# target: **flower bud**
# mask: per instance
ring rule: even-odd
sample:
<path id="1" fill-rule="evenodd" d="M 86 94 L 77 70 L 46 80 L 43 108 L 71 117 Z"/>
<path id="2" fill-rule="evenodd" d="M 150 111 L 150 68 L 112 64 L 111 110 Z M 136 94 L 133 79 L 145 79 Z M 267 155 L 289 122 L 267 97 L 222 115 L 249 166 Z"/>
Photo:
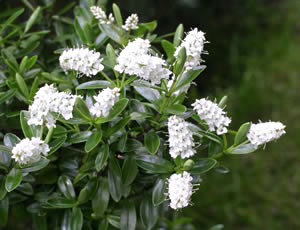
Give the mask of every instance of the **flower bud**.
<path id="1" fill-rule="evenodd" d="M 194 161 L 190 159 L 188 159 L 184 164 L 183 168 L 184 168 L 185 171 L 190 170 L 194 165 Z"/>

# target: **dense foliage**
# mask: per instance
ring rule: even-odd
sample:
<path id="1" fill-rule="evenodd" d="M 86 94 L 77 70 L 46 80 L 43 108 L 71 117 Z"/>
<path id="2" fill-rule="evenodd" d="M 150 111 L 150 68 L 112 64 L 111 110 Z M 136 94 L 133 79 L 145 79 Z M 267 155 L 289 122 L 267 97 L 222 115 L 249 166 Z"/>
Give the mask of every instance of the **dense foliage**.
<path id="1" fill-rule="evenodd" d="M 189 205 L 192 187 L 190 174 L 194 176 L 193 183 L 200 183 L 199 175 L 212 169 L 221 172 L 228 170 L 215 160 L 225 154 L 243 154 L 253 152 L 267 142 L 277 138 L 284 133 L 281 123 L 244 124 L 236 131 L 226 129 L 230 121 L 225 112 L 226 96 L 218 103 L 205 99 L 197 100 L 191 108 L 184 103 L 187 87 L 206 67 L 200 65 L 205 39 L 201 32 L 193 30 L 184 38 L 182 25 L 178 26 L 175 33 L 159 36 L 153 33 L 156 27 L 156 21 L 138 24 L 135 18 L 126 21 L 124 26 L 119 8 L 113 4 L 113 16 L 103 17 L 103 13 L 89 12 L 92 4 L 74 8 L 75 19 L 59 16 L 72 7 L 73 2 L 54 16 L 56 39 L 49 30 L 30 32 L 43 16 L 42 12 L 47 11 L 47 7 L 37 7 L 25 25 L 14 25 L 14 21 L 23 13 L 24 9 L 14 9 L 2 16 L 5 20 L 1 27 L 2 37 L 1 43 L 3 60 L 1 104 L 3 143 L 1 147 L 1 167 L 3 174 L 1 178 L 1 223 L 6 224 L 9 207 L 17 205 L 25 207 L 27 212 L 32 214 L 35 228 L 74 229 L 104 229 L 108 227 L 127 229 L 160 227 L 165 228 L 180 224 L 157 218 L 170 210 L 166 196 L 170 196 L 172 208 L 181 208 Z M 56 55 L 50 58 L 43 51 L 51 47 L 62 48 L 55 51 Z M 195 37 L 200 44 L 194 51 L 189 48 L 196 44 L 189 41 Z M 159 50 L 164 50 L 167 62 L 163 59 Z M 40 45 L 44 36 L 50 39 Z M 72 50 L 66 47 L 80 47 Z M 179 190 L 172 193 L 172 187 Z M 173 199 L 180 200 L 172 204 Z M 165 39 L 172 38 L 172 43 Z M 171 80 L 171 70 L 174 75 Z M 138 46 L 133 44 L 141 42 Z"/>

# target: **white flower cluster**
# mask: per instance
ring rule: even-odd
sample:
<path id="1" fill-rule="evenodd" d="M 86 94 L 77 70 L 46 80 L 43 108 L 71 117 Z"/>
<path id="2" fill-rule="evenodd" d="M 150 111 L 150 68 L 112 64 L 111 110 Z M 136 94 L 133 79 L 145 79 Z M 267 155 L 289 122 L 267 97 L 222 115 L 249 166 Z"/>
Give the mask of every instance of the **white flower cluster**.
<path id="1" fill-rule="evenodd" d="M 78 71 L 81 74 L 83 74 L 89 77 L 92 75 L 96 75 L 96 74 L 104 69 L 104 67 L 101 63 L 103 59 L 99 57 L 101 53 L 90 50 L 87 48 L 73 48 L 75 49 L 70 49 L 64 50 L 59 59 L 60 63 L 60 65 L 65 72 L 72 70 Z"/>
<path id="2" fill-rule="evenodd" d="M 114 21 L 115 20 L 112 14 L 110 13 L 108 18 L 106 14 L 100 7 L 96 6 L 91 6 L 90 9 L 91 13 L 93 14 L 95 18 L 99 20 L 100 24 L 112 24 Z"/>
<path id="3" fill-rule="evenodd" d="M 201 56 L 202 53 L 205 53 L 203 49 L 204 49 L 204 44 L 207 43 L 203 32 L 196 28 L 188 32 L 186 36 L 182 42 L 177 48 L 174 55 L 176 58 L 180 49 L 185 46 L 186 51 L 186 56 L 187 56 L 185 64 L 186 69 L 188 70 L 200 65 L 201 61 L 202 61 Z"/>
<path id="4" fill-rule="evenodd" d="M 127 31 L 131 30 L 138 29 L 138 22 L 139 20 L 137 14 L 132 14 L 126 19 L 125 23 L 126 24 L 121 27 Z"/>
<path id="5" fill-rule="evenodd" d="M 108 116 L 110 111 L 114 105 L 118 100 L 120 95 L 120 90 L 119 88 L 109 89 L 111 88 L 107 88 L 103 90 L 96 96 L 94 96 L 94 98 L 96 102 L 90 109 L 90 113 L 95 116 L 98 117 L 102 116 L 104 117 Z"/>
<path id="6" fill-rule="evenodd" d="M 41 125 L 45 124 L 48 128 L 55 127 L 56 120 L 51 113 L 53 112 L 62 115 L 67 121 L 73 117 L 72 113 L 75 102 L 77 96 L 64 92 L 58 92 L 56 88 L 53 87 L 53 85 L 47 85 L 47 84 L 38 90 L 34 98 L 33 104 L 29 106 L 30 118 L 28 121 L 28 125 Z"/>
<path id="7" fill-rule="evenodd" d="M 193 191 L 193 186 L 192 181 L 193 179 L 188 172 L 185 171 L 181 174 L 172 174 L 170 178 L 168 180 L 168 194 L 170 201 L 170 207 L 174 209 L 178 209 L 183 208 L 189 205 Z"/>
<path id="8" fill-rule="evenodd" d="M 197 113 L 199 116 L 201 120 L 205 121 L 209 128 L 209 131 L 215 131 L 219 135 L 224 134 L 228 131 L 226 127 L 231 123 L 231 119 L 230 118 L 226 116 L 226 112 L 225 112 L 215 103 L 209 100 L 202 98 L 203 99 L 198 99 L 192 104 L 193 108 Z"/>
<path id="9" fill-rule="evenodd" d="M 170 117 L 169 116 L 168 122 L 169 144 L 170 150 L 169 150 L 171 157 L 176 158 L 178 155 L 182 158 L 188 158 L 194 155 L 195 154 L 195 150 L 193 148 L 195 144 L 194 145 L 193 139 L 192 132 L 188 127 L 188 123 L 183 119 L 175 115 Z"/>
<path id="10" fill-rule="evenodd" d="M 40 140 L 40 138 L 34 137 L 30 138 L 32 139 L 26 138 L 22 140 L 17 144 L 16 144 L 12 150 L 12 158 L 17 162 L 22 165 L 29 163 L 33 163 L 39 161 L 41 157 L 41 154 L 45 155 L 45 157 L 50 150 L 48 144 L 45 144 L 44 141 Z"/>
<path id="11" fill-rule="evenodd" d="M 166 64 L 164 60 L 159 57 L 150 55 L 150 44 L 149 40 L 145 40 L 138 37 L 135 41 L 129 42 L 127 46 L 123 49 L 117 59 L 117 65 L 113 68 L 117 71 L 121 73 L 125 72 L 127 74 L 132 75 L 136 75 L 146 80 L 151 82 L 151 84 L 159 84 L 162 79 L 169 79 L 169 75 L 172 74 L 170 70 L 166 68 Z"/>
<path id="12" fill-rule="evenodd" d="M 249 131 L 247 135 L 248 140 L 254 145 L 258 148 L 258 146 L 277 139 L 281 136 L 286 133 L 284 129 L 285 129 L 285 126 L 280 122 L 275 122 L 269 121 L 271 122 L 266 122 L 255 124 L 251 124 L 250 130 Z"/>

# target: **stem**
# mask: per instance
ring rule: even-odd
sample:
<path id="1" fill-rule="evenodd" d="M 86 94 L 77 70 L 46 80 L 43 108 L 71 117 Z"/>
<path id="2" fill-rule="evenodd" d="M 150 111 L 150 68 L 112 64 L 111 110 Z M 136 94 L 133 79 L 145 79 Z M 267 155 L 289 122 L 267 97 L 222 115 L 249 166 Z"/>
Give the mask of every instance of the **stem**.
<path id="1" fill-rule="evenodd" d="M 115 83 L 103 72 L 101 70 L 100 74 L 101 73 L 103 77 L 107 80 L 115 87 L 116 87 Z"/>
<path id="2" fill-rule="evenodd" d="M 161 114 L 164 110 L 168 100 L 167 96 L 165 96 L 163 100 L 162 105 L 160 108 L 160 112 Z"/>
<path id="3" fill-rule="evenodd" d="M 120 89 L 122 89 L 125 85 L 124 86 L 125 79 L 125 75 L 126 77 L 125 71 L 122 76 L 121 86 Z"/>
<path id="4" fill-rule="evenodd" d="M 40 133 L 40 138 L 42 141 L 43 137 L 43 130 L 44 126 L 42 125 L 41 124 Z"/>
<path id="5" fill-rule="evenodd" d="M 45 143 L 48 144 L 50 142 L 54 129 L 52 126 L 48 131 L 47 135 L 45 139 Z"/>
<path id="6" fill-rule="evenodd" d="M 233 150 L 245 144 L 248 144 L 249 142 L 249 140 L 247 140 L 245 141 L 240 144 L 236 146 L 233 145 L 229 147 L 229 148 L 224 151 L 225 153 L 229 153 Z"/>
<path id="7" fill-rule="evenodd" d="M 226 149 L 228 145 L 226 135 L 224 134 L 222 135 L 224 143 L 224 148 Z"/>

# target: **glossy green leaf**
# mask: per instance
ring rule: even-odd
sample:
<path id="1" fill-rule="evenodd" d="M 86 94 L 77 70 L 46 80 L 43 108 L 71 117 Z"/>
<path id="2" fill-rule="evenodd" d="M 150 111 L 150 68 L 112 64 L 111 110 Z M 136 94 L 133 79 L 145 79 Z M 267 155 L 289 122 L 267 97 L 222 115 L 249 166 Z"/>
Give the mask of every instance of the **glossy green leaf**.
<path id="1" fill-rule="evenodd" d="M 85 152 L 89 152 L 93 150 L 100 142 L 102 138 L 102 130 L 99 128 L 93 131 L 91 137 L 90 135 L 86 142 L 84 147 L 85 151 Z"/>
<path id="2" fill-rule="evenodd" d="M 29 95 L 29 93 L 28 86 L 26 84 L 22 76 L 18 73 L 16 73 L 16 81 L 21 92 L 27 99 Z"/>
<path id="3" fill-rule="evenodd" d="M 11 148 L 4 145 L 0 145 L 0 151 L 4 152 L 11 153 Z"/>
<path id="4" fill-rule="evenodd" d="M 20 119 L 21 127 L 23 131 L 24 136 L 28 138 L 30 138 L 34 136 L 31 126 L 29 126 L 27 121 L 25 113 L 29 113 L 26 111 L 21 111 L 20 114 Z"/>
<path id="5" fill-rule="evenodd" d="M 85 102 L 79 97 L 76 98 L 75 106 L 74 108 L 77 113 L 79 113 L 82 118 L 88 121 L 91 121 L 91 118 L 89 110 Z"/>
<path id="6" fill-rule="evenodd" d="M 135 205 L 133 201 L 128 201 L 124 202 L 121 212 L 121 230 L 135 230 L 136 228 L 136 220 L 137 220 L 136 216 L 136 212 Z"/>
<path id="7" fill-rule="evenodd" d="M 116 55 L 114 49 L 110 43 L 108 43 L 106 47 L 106 54 L 111 65 L 113 68 L 116 64 Z"/>
<path id="8" fill-rule="evenodd" d="M 119 162 L 115 155 L 114 154 L 113 152 L 110 156 L 109 167 L 116 175 L 121 176 L 122 174 L 122 173 Z"/>
<path id="9" fill-rule="evenodd" d="M 176 76 L 177 76 L 181 73 L 183 72 L 186 59 L 186 50 L 184 46 L 182 47 L 181 47 L 176 58 L 176 60 L 174 64 L 173 71 L 175 75 Z"/>
<path id="10" fill-rule="evenodd" d="M 111 25 L 103 24 L 99 24 L 99 26 L 102 32 L 108 36 L 110 38 L 116 42 L 120 44 L 122 44 L 122 39 L 120 35 L 120 30 L 115 28 L 113 29 Z"/>
<path id="11" fill-rule="evenodd" d="M 176 47 L 179 46 L 183 38 L 184 34 L 184 28 L 183 24 L 179 24 L 177 28 L 176 29 L 173 40 L 173 44 L 175 48 Z"/>
<path id="12" fill-rule="evenodd" d="M 10 192 L 17 188 L 17 186 L 21 183 L 22 179 L 22 173 L 21 169 L 12 168 L 8 175 L 7 175 L 5 183 L 5 187 L 8 192 Z"/>
<path id="13" fill-rule="evenodd" d="M 1 175 L 0 176 L 0 201 L 3 200 L 7 193 L 7 190 L 5 188 L 5 176 Z"/>
<path id="14" fill-rule="evenodd" d="M 196 160 L 194 165 L 192 169 L 189 170 L 189 173 L 194 174 L 201 174 L 205 173 L 215 167 L 217 163 L 218 162 L 214 159 L 206 158 L 208 159 L 204 159 Z"/>
<path id="15" fill-rule="evenodd" d="M 24 33 L 29 32 L 27 31 L 31 28 L 34 23 L 36 23 L 38 18 L 41 13 L 41 9 L 42 11 L 41 7 L 37 7 L 33 13 L 30 17 L 26 24 L 25 28 Z"/>
<path id="16" fill-rule="evenodd" d="M 127 98 L 123 98 L 119 100 L 113 107 L 108 116 L 104 118 L 102 117 L 98 118 L 96 121 L 96 123 L 104 123 L 110 121 L 115 117 L 119 115 L 126 107 L 128 103 L 129 100 Z"/>
<path id="17" fill-rule="evenodd" d="M 48 156 L 52 155 L 54 153 L 61 147 L 62 147 L 65 142 L 67 138 L 67 137 L 65 134 L 64 136 L 60 136 L 60 137 L 55 139 L 49 143 L 50 151 L 48 152 Z M 76 138 L 78 139 L 74 139 L 77 141 L 78 141 L 79 137 Z"/>
<path id="18" fill-rule="evenodd" d="M 95 176 L 94 178 L 90 179 L 86 185 L 80 192 L 78 196 L 78 204 L 82 204 L 92 199 L 96 193 L 98 185 L 98 180 Z"/>
<path id="19" fill-rule="evenodd" d="M 83 132 L 79 132 L 74 134 L 69 137 L 68 142 L 72 144 L 80 143 L 85 142 L 89 139 L 88 138 L 92 135 L 92 132 L 90 131 L 81 131 Z"/>
<path id="20" fill-rule="evenodd" d="M 35 229 L 43 230 L 47 230 L 47 216 L 45 215 L 46 216 L 41 216 L 37 214 L 35 214 L 32 216 L 33 224 Z"/>
<path id="21" fill-rule="evenodd" d="M 168 107 L 167 106 L 166 112 L 171 114 L 175 114 L 176 115 L 184 113 L 186 111 L 186 107 L 183 105 L 178 104 L 174 104 L 172 105 Z"/>
<path id="22" fill-rule="evenodd" d="M 37 91 L 38 91 L 40 80 L 39 76 L 36 76 L 34 80 L 31 87 L 29 97 L 28 96 L 29 100 L 33 100 L 34 97 Z"/>
<path id="23" fill-rule="evenodd" d="M 220 108 L 224 109 L 226 105 L 228 97 L 227 96 L 223 96 L 219 102 L 218 105 Z"/>
<path id="24" fill-rule="evenodd" d="M 7 91 L 3 94 L 0 94 L 0 104 L 4 103 L 5 101 L 15 96 L 17 92 L 17 89 L 11 89 Z"/>
<path id="25" fill-rule="evenodd" d="M 109 128 L 105 131 L 105 137 L 109 137 L 111 136 L 120 130 L 122 130 L 128 123 L 131 119 L 130 116 L 128 116 L 122 119 L 111 127 L 107 127 Z"/>
<path id="26" fill-rule="evenodd" d="M 26 65 L 28 60 L 28 56 L 27 56 L 23 57 L 23 58 L 20 64 L 19 69 L 20 73 L 22 73 L 22 75 L 25 71 Z"/>
<path id="27" fill-rule="evenodd" d="M 21 141 L 17 136 L 11 133 L 7 133 L 4 137 L 3 141 L 5 145 L 6 146 L 10 148 L 12 148 Z"/>
<path id="28" fill-rule="evenodd" d="M 109 168 L 108 173 L 108 186 L 110 194 L 112 198 L 115 202 L 119 202 L 121 198 L 122 194 L 122 187 L 121 176 L 117 175 L 111 168 Z"/>
<path id="29" fill-rule="evenodd" d="M 81 230 L 83 225 L 83 215 L 81 209 L 78 207 L 73 207 L 72 210 L 71 225 L 71 229 L 74 230 Z"/>
<path id="30" fill-rule="evenodd" d="M 108 214 L 107 219 L 109 223 L 109 224 L 118 229 L 120 229 L 120 224 L 121 226 L 120 221 L 120 216 L 113 215 L 109 215 Z"/>
<path id="31" fill-rule="evenodd" d="M 135 159 L 131 156 L 129 155 L 124 161 L 122 169 L 122 183 L 126 185 L 128 185 L 132 183 L 136 177 L 138 170 Z"/>
<path id="32" fill-rule="evenodd" d="M 249 144 L 245 144 L 241 145 L 236 148 L 235 148 L 230 152 L 228 153 L 231 154 L 246 154 L 251 153 L 257 150 L 258 148 L 250 143 Z"/>
<path id="33" fill-rule="evenodd" d="M 143 169 L 146 170 L 147 173 L 169 173 L 173 171 L 174 169 L 174 165 L 170 162 L 163 158 L 157 156 L 145 154 L 139 154 L 137 155 L 136 156 L 136 161 L 138 166 Z"/>
<path id="34" fill-rule="evenodd" d="M 161 97 L 159 91 L 148 87 L 134 86 L 134 89 L 142 96 L 146 99 L 151 102 L 155 102 L 159 100 Z"/>
<path id="35" fill-rule="evenodd" d="M 221 230 L 225 227 L 223 226 L 225 225 L 219 224 L 214 226 L 210 228 L 208 229 L 210 230 Z"/>
<path id="36" fill-rule="evenodd" d="M 164 50 L 167 55 L 168 59 L 172 59 L 174 55 L 175 51 L 175 49 L 174 45 L 170 42 L 166 40 L 162 40 L 161 43 L 162 46 Z"/>
<path id="37" fill-rule="evenodd" d="M 154 154 L 157 152 L 160 145 L 160 139 L 158 135 L 153 131 L 151 131 L 147 133 L 144 138 L 144 144 L 146 148 L 149 152 L 149 153 Z"/>
<path id="38" fill-rule="evenodd" d="M 150 32 L 152 32 L 156 29 L 157 25 L 157 21 L 155 20 L 150 22 L 144 23 L 139 24 L 143 27 L 144 27 Z"/>
<path id="39" fill-rule="evenodd" d="M 103 216 L 108 206 L 109 200 L 110 194 L 109 196 L 108 182 L 107 178 L 101 178 L 100 180 L 100 184 L 98 187 L 98 189 L 95 196 L 92 201 L 92 207 L 93 211 L 97 217 L 99 217 Z"/>
<path id="40" fill-rule="evenodd" d="M 158 179 L 155 184 L 153 189 L 152 196 L 152 204 L 155 206 L 157 206 L 164 202 L 166 198 L 167 187 L 167 179 Z"/>
<path id="41" fill-rule="evenodd" d="M 6 226 L 8 220 L 9 204 L 9 199 L 7 196 L 6 198 L 0 201 L 0 226 Z"/>
<path id="42" fill-rule="evenodd" d="M 75 207 L 77 205 L 76 201 L 72 200 L 62 197 L 56 197 L 49 199 L 47 202 L 48 205 L 53 208 L 63 209 Z"/>
<path id="43" fill-rule="evenodd" d="M 15 189 L 18 191 L 26 195 L 30 196 L 34 194 L 34 191 L 32 185 L 29 183 L 22 183 Z"/>
<path id="44" fill-rule="evenodd" d="M 234 145 L 238 145 L 242 143 L 245 139 L 246 140 L 251 124 L 252 123 L 249 122 L 242 124 L 237 132 L 235 136 L 234 143 Z"/>
<path id="45" fill-rule="evenodd" d="M 59 177 L 57 183 L 60 190 L 64 195 L 67 199 L 75 199 L 75 191 L 71 180 L 67 176 L 63 175 Z"/>
<path id="46" fill-rule="evenodd" d="M 66 209 L 64 212 L 64 214 L 62 219 L 61 228 L 59 229 L 64 230 L 72 230 L 71 225 L 72 212 L 71 209 Z"/>
<path id="47" fill-rule="evenodd" d="M 159 212 L 158 207 L 153 205 L 151 199 L 150 199 L 147 197 L 145 197 L 142 201 L 140 205 L 140 215 L 141 221 L 145 228 L 148 230 L 152 229 L 155 225 L 157 221 L 159 216 Z"/>
<path id="48" fill-rule="evenodd" d="M 114 16 L 116 20 L 118 26 L 121 28 L 123 24 L 123 22 L 120 10 L 118 6 L 114 3 L 113 3 L 112 7 Z"/>
<path id="49" fill-rule="evenodd" d="M 111 83 L 109 81 L 103 80 L 95 80 L 91 81 L 85 82 L 77 86 L 76 89 L 99 89 L 103 88 L 112 87 Z"/>
<path id="50" fill-rule="evenodd" d="M 100 150 L 96 158 L 95 163 L 95 167 L 98 172 L 102 169 L 103 169 L 107 161 L 109 154 L 109 149 L 107 144 L 105 144 L 100 147 Z"/>
<path id="51" fill-rule="evenodd" d="M 195 67 L 195 68 L 184 73 L 182 77 L 181 77 L 177 83 L 174 91 L 176 91 L 186 85 L 190 83 L 197 78 L 202 71 L 207 67 L 203 65 L 201 66 Z"/>

